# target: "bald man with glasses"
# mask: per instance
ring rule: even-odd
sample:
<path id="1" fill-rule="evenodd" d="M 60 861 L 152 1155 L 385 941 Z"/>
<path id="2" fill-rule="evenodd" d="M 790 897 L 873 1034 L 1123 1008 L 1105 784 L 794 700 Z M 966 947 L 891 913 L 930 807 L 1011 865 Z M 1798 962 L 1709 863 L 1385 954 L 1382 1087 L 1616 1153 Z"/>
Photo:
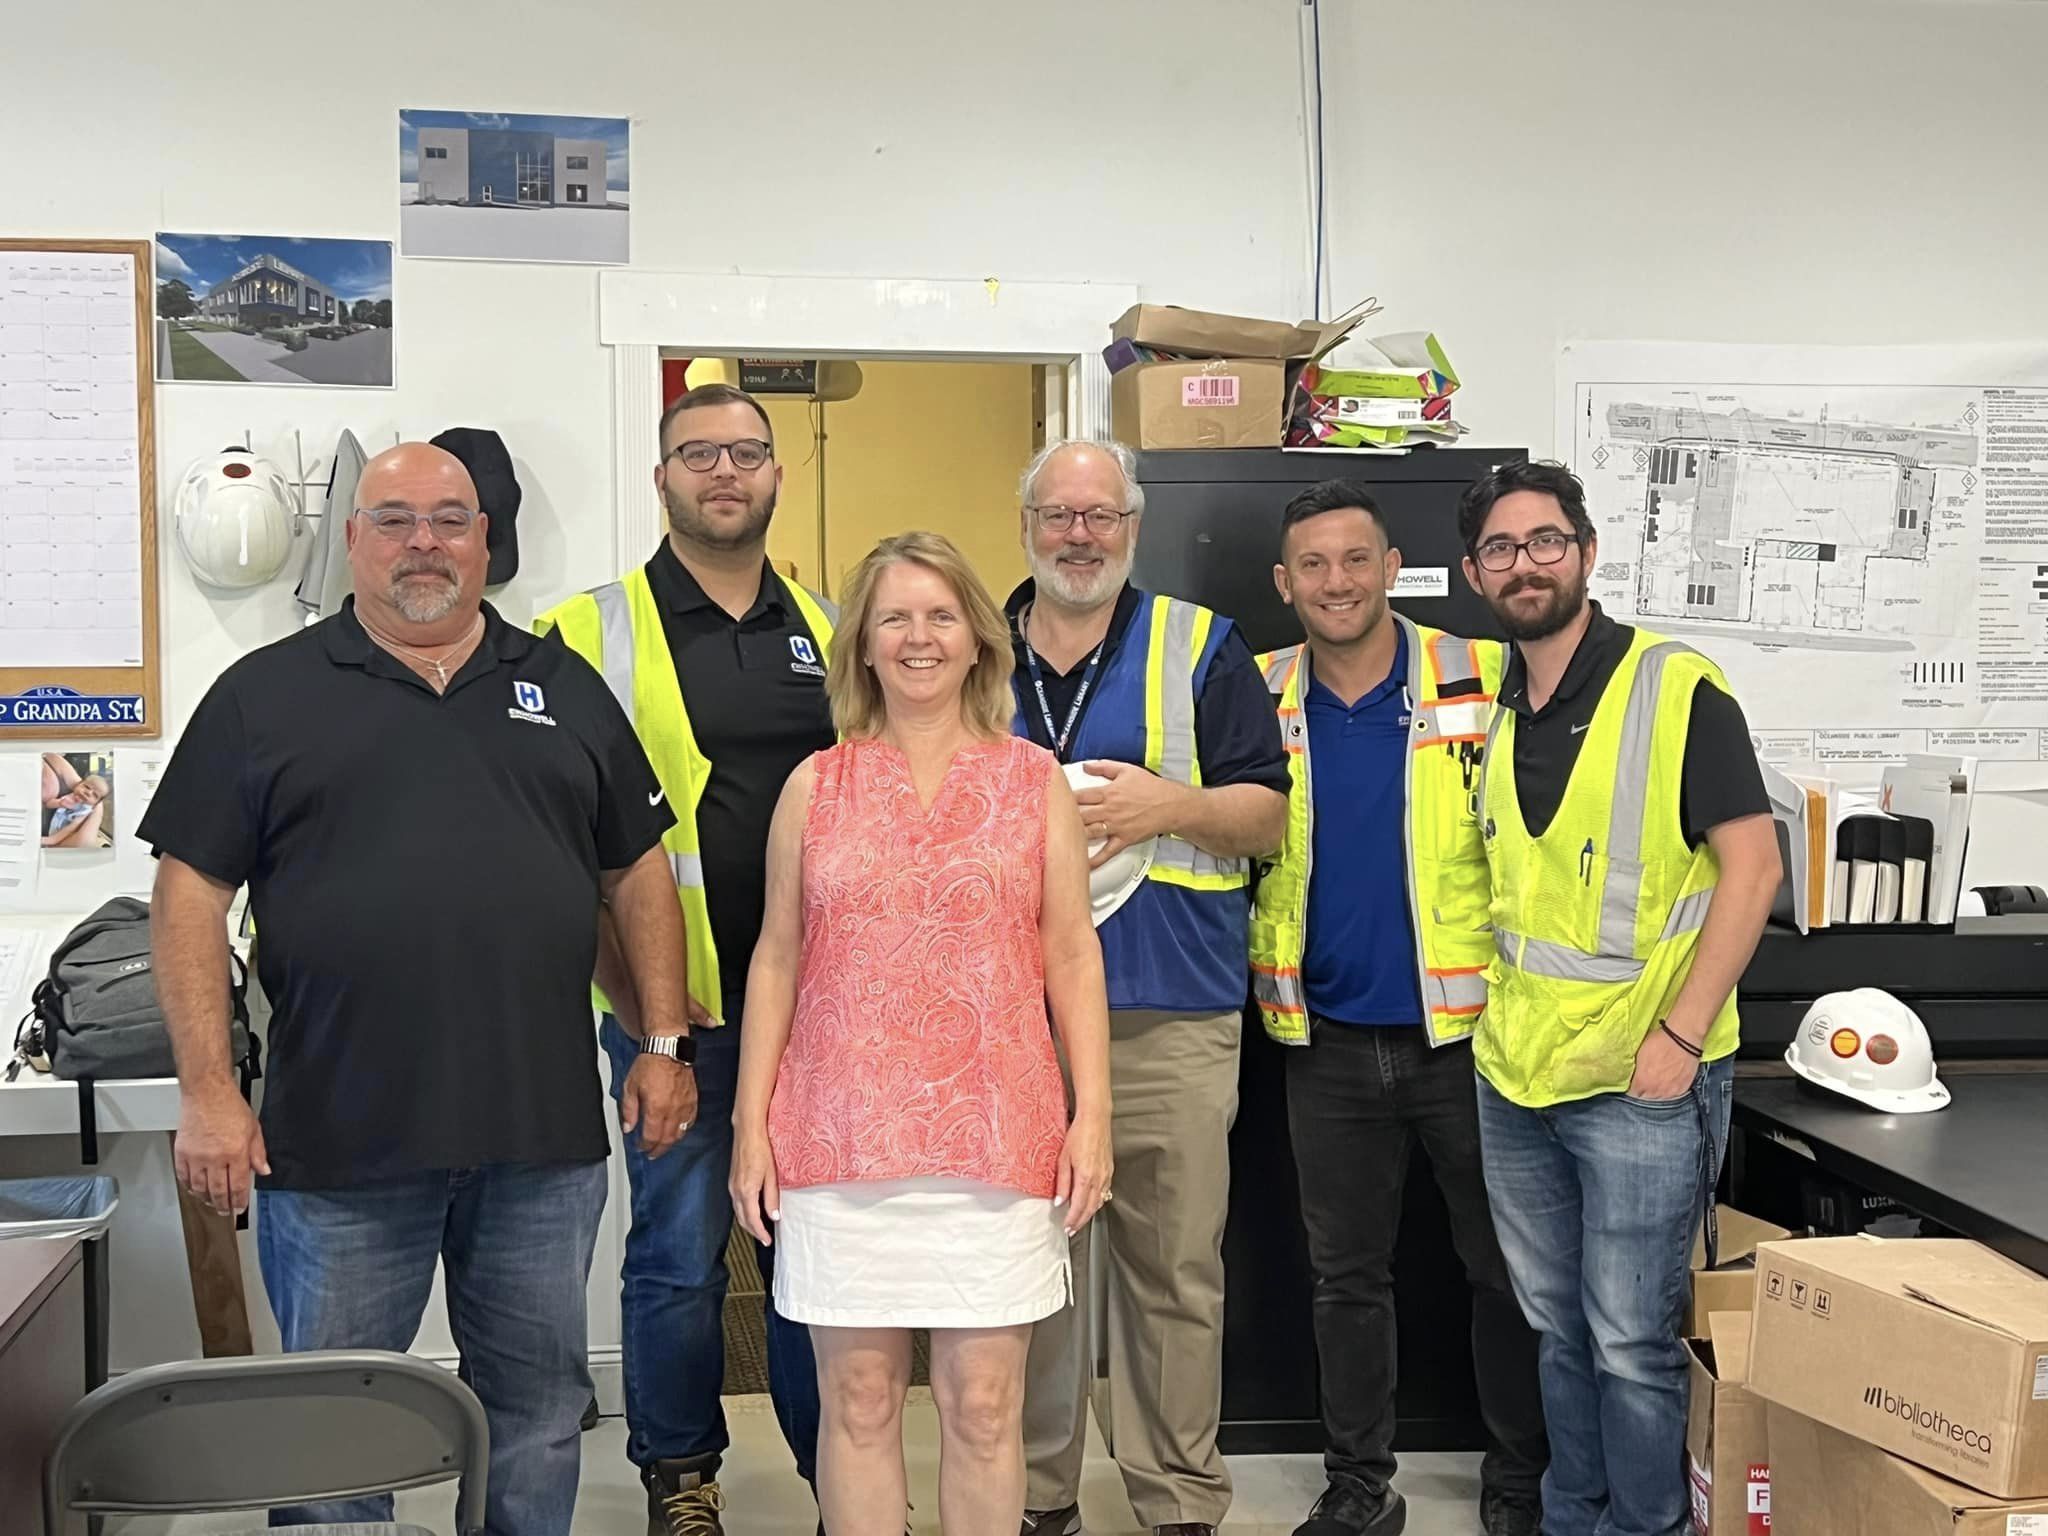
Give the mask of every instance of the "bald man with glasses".
<path id="1" fill-rule="evenodd" d="M 491 1426 L 487 1524 L 492 1532 L 569 1536 L 580 1471 L 580 1418 L 589 1397 L 585 1287 L 603 1201 L 608 1144 L 588 1000 L 601 911 L 636 992 L 643 1031 L 677 1042 L 684 1026 L 681 926 L 661 837 L 674 818 L 622 709 L 584 661 L 505 622 L 483 601 L 487 526 L 463 464 L 433 445 L 408 443 L 375 458 L 364 470 L 346 537 L 356 593 L 335 616 L 242 658 L 213 684 L 188 723 L 138 833 L 160 857 L 151 916 L 157 984 L 177 1057 L 182 1101 L 174 1164 L 181 1183 L 225 1213 L 248 1208 L 253 1181 L 262 1272 L 286 1350 L 410 1347 L 426 1309 L 437 1261 L 445 1271 L 450 1328 Z M 260 937 L 256 964 L 273 1009 L 261 1118 L 241 1098 L 229 1065 L 228 908 L 244 883 Z M 673 1055 L 647 1054 L 621 1088 L 639 1154 L 666 1153 L 694 1116 L 694 1087 Z M 285 1511 L 291 1523 L 389 1522 L 386 1494 Z"/>

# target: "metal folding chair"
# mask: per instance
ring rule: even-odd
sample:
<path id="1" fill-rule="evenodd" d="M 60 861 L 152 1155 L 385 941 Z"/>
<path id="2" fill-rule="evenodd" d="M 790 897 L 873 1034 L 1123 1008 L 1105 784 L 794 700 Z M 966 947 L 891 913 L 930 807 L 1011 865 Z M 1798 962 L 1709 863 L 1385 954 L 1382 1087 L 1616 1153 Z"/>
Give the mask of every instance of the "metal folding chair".
<path id="1" fill-rule="evenodd" d="M 135 1370 L 90 1393 L 67 1416 L 44 1465 L 44 1536 L 63 1536 L 68 1515 L 212 1513 L 354 1498 L 462 1479 L 456 1529 L 464 1536 L 483 1531 L 489 1441 L 484 1411 L 472 1391 L 451 1373 L 406 1355 L 379 1351 L 331 1351 L 176 1363 Z M 294 1536 L 350 1532 L 431 1536 L 414 1526 L 359 1525 L 299 1527 Z"/>

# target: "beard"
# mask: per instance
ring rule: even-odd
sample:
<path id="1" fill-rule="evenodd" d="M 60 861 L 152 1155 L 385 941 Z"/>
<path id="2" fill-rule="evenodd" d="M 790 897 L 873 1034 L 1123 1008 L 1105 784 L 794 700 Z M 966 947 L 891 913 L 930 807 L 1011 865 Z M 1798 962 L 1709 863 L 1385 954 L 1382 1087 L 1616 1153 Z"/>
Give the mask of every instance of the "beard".
<path id="1" fill-rule="evenodd" d="M 394 568 L 386 595 L 388 602 L 409 622 L 420 624 L 434 623 L 447 616 L 462 599 L 461 583 L 452 565 L 438 558 L 409 558 Z M 412 579 L 424 575 L 439 578 L 429 584 Z"/>
<path id="2" fill-rule="evenodd" d="M 777 490 L 772 486 L 757 505 L 751 502 L 736 523 L 719 523 L 704 512 L 699 499 L 688 498 L 664 486 L 662 493 L 671 529 L 688 542 L 714 549 L 726 550 L 739 549 L 763 540 L 777 504 Z"/>
<path id="3" fill-rule="evenodd" d="M 1127 581 L 1133 564 L 1134 549 L 1128 548 L 1121 557 L 1104 554 L 1100 565 L 1092 568 L 1062 563 L 1057 554 L 1047 557 L 1034 548 L 1030 553 L 1029 562 L 1036 591 L 1063 606 L 1081 610 L 1096 608 L 1113 599 Z"/>
<path id="4" fill-rule="evenodd" d="M 1573 577 L 1560 579 L 1534 575 L 1517 577 L 1497 597 L 1488 599 L 1488 605 L 1510 639 L 1519 642 L 1543 640 L 1559 632 L 1576 617 L 1586 603 L 1586 572 L 1582 569 Z M 1534 608 L 1510 606 L 1507 599 L 1525 591 L 1538 591 L 1546 593 L 1546 600 Z"/>

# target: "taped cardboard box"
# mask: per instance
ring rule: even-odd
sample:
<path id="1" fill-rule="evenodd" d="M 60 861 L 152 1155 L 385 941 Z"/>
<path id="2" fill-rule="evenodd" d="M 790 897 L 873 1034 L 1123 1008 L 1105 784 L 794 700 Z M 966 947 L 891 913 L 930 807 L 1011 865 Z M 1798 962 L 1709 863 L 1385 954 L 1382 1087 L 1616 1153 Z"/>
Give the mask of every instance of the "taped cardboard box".
<path id="1" fill-rule="evenodd" d="M 1686 1441 L 1693 1530 L 1696 1536 L 1762 1536 L 1771 1529 L 1772 1475 L 1764 1403 L 1748 1389 L 1751 1319 L 1746 1312 L 1712 1314 L 1706 1321 L 1707 1337 L 1689 1342 L 1691 1390 Z"/>
<path id="2" fill-rule="evenodd" d="M 1139 304 L 1112 325 L 1114 340 L 1179 355 L 1185 360 L 1137 362 L 1116 370 L 1111 377 L 1111 423 L 1116 438 L 1139 449 L 1279 447 L 1284 439 L 1290 383 L 1302 364 L 1334 347 L 1373 310 L 1364 304 L 1333 322 L 1294 325 L 1169 306 Z"/>
<path id="3" fill-rule="evenodd" d="M 2048 1496 L 2048 1281 L 1980 1245 L 1962 1240 L 1849 1236 L 1764 1244 L 1759 1250 L 1750 1385 L 1760 1396 L 1976 1489 L 2007 1499 Z"/>
<path id="4" fill-rule="evenodd" d="M 2006 1501 L 1978 1492 L 1782 1407 L 1768 1407 L 1768 1437 L 1775 1513 L 1786 1536 L 2048 1536 L 2048 1499 Z"/>
<path id="5" fill-rule="evenodd" d="M 1705 1321 L 1714 1312 L 1749 1312 L 1754 1308 L 1755 1256 L 1760 1243 L 1788 1240 L 1794 1235 L 1784 1228 L 1725 1206 L 1717 1207 L 1718 1242 L 1717 1261 L 1712 1270 L 1707 1267 L 1704 1230 L 1696 1234 L 1691 1261 L 1690 1297 L 1683 1332 L 1687 1339 L 1706 1338 Z"/>

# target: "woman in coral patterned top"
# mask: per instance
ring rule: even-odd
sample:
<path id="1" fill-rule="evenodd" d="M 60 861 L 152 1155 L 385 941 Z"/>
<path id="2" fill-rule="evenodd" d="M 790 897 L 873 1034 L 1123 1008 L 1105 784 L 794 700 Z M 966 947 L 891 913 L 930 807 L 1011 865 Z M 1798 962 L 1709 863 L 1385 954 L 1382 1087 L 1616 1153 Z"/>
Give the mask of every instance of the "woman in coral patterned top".
<path id="1" fill-rule="evenodd" d="M 784 790 L 769 833 L 765 922 L 749 975 L 730 1184 L 739 1221 L 765 1244 L 774 1225 L 776 1310 L 812 1328 L 823 1407 L 816 1477 L 825 1526 L 835 1536 L 898 1536 L 907 1511 L 900 1414 L 911 1371 L 911 1328 L 931 1329 L 932 1386 L 941 1421 L 940 1523 L 951 1536 L 1011 1536 L 1020 1526 L 1026 1492 L 1020 1415 L 1030 1326 L 1070 1301 L 1069 1239 L 1110 1195 L 1107 1009 L 1101 955 L 1091 924 L 1085 835 L 1073 794 L 1052 754 L 1010 734 L 1012 645 L 998 607 L 953 546 L 939 535 L 912 533 L 882 541 L 850 580 L 826 682 L 842 743 L 801 765 Z M 1055 1027 L 1072 1077 L 1073 1114 L 1053 1041 Z"/>

